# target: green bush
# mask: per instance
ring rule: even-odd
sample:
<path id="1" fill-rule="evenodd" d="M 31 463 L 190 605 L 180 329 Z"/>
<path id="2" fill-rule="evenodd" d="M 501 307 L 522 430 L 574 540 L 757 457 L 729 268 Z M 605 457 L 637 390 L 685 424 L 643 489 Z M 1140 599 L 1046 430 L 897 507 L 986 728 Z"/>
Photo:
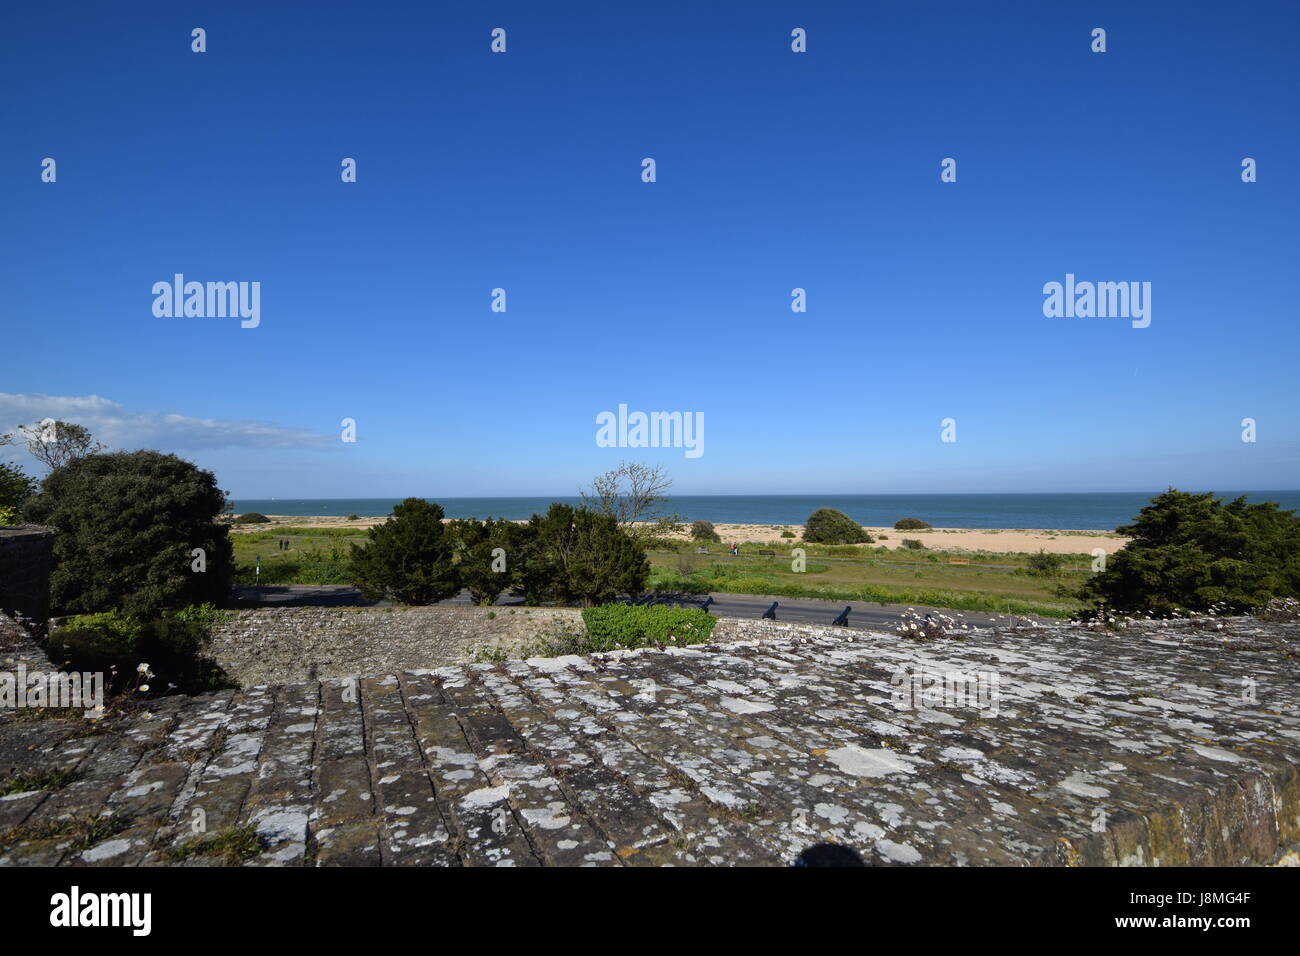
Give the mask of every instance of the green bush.
<path id="1" fill-rule="evenodd" d="M 587 632 L 589 649 L 595 651 L 640 647 L 655 644 L 681 645 L 702 643 L 708 640 L 716 620 L 712 615 L 702 609 L 670 607 L 660 605 L 636 606 L 610 604 L 601 606 L 585 608 L 582 613 Z"/>
<path id="2" fill-rule="evenodd" d="M 109 694 L 131 690 L 143 682 L 148 696 L 157 696 L 174 691 L 193 694 L 230 685 L 217 664 L 203 654 L 212 628 L 230 615 L 209 604 L 165 612 L 152 620 L 144 621 L 116 610 L 73 616 L 49 634 L 46 643 L 52 659 L 71 671 L 104 673 Z M 146 680 L 136 675 L 139 664 L 146 664 L 155 676 Z"/>
<path id="3" fill-rule="evenodd" d="M 351 514 L 347 516 L 346 520 L 353 521 L 359 520 L 359 516 L 356 514 Z"/>
<path id="4" fill-rule="evenodd" d="M 22 507 L 35 491 L 35 482 L 20 469 L 0 462 L 0 526 L 19 524 Z"/>
<path id="5" fill-rule="evenodd" d="M 50 582 L 51 605 L 55 613 L 90 613 L 117 608 L 142 620 L 156 616 L 162 609 L 225 601 L 229 591 L 232 569 L 232 550 L 227 528 L 217 520 L 226 502 L 213 474 L 175 456 L 152 451 L 85 455 L 54 469 L 44 481 L 41 492 L 26 502 L 24 517 L 59 530 L 54 543 L 54 568 Z M 205 571 L 194 571 L 194 548 L 203 550 Z"/>
<path id="6" fill-rule="evenodd" d="M 909 539 L 903 538 L 901 542 L 902 547 L 909 550 L 923 550 L 927 548 L 924 543 L 915 539 Z"/>
<path id="7" fill-rule="evenodd" d="M 819 508 L 811 514 L 805 525 L 803 539 L 809 543 L 843 544 L 871 543 L 872 538 L 859 524 L 840 511 L 829 508 Z"/>
<path id="8" fill-rule="evenodd" d="M 556 503 L 551 505 L 545 516 L 534 515 L 518 534 L 519 559 L 515 564 L 517 586 L 524 592 L 529 603 L 581 601 L 587 607 L 610 601 L 622 594 L 639 594 L 644 588 L 649 572 L 649 563 L 641 547 L 610 515 Z"/>
<path id="9" fill-rule="evenodd" d="M 233 616 L 233 612 L 219 608 L 211 604 L 203 604 L 185 607 L 174 611 L 174 617 L 179 621 L 197 625 L 205 631 L 210 632 L 214 627 L 229 620 Z"/>
<path id="10" fill-rule="evenodd" d="M 1054 574 L 1060 571 L 1064 564 L 1064 556 L 1048 553 L 1041 549 L 1038 553 L 1030 555 L 1026 562 L 1027 568 L 1030 572 L 1041 574 Z"/>
<path id="11" fill-rule="evenodd" d="M 716 531 L 712 523 L 704 520 L 697 520 L 691 524 L 691 538 L 696 541 L 702 541 L 721 542 L 720 536 Z"/>
<path id="12" fill-rule="evenodd" d="M 443 522 L 444 512 L 441 506 L 411 496 L 395 506 L 392 517 L 367 531 L 369 542 L 366 546 L 352 545 L 352 580 L 367 600 L 390 598 L 409 605 L 431 604 L 455 595 L 460 589 L 460 579 L 453 562 L 453 541 Z"/>
<path id="13" fill-rule="evenodd" d="M 780 536 L 783 538 L 794 538 L 796 537 L 795 533 L 789 530 L 782 531 Z"/>
<path id="14" fill-rule="evenodd" d="M 117 610 L 100 612 L 71 616 L 61 626 L 66 630 L 55 633 L 78 632 L 92 633 L 97 636 L 97 643 L 105 649 L 115 648 L 125 652 L 131 650 L 137 645 L 143 630 L 143 625 L 139 619 Z"/>
<path id="15" fill-rule="evenodd" d="M 894 527 L 897 530 L 922 530 L 931 529 L 931 525 L 923 520 L 911 517 L 906 517 L 895 522 Z"/>
<path id="16" fill-rule="evenodd" d="M 238 515 L 232 523 L 239 525 L 265 523 L 270 523 L 271 519 L 263 514 L 254 512 Z"/>
<path id="17" fill-rule="evenodd" d="M 1227 503 L 1213 493 L 1195 494 L 1171 489 L 1153 499 L 1131 524 L 1116 530 L 1132 539 L 1125 547 L 1109 557 L 1106 569 L 1092 576 L 1079 592 L 1081 599 L 1095 602 L 1088 614 L 1098 614 L 1103 603 L 1115 612 L 1165 615 L 1180 611 L 1206 611 L 1212 606 L 1238 613 L 1267 604 L 1271 599 L 1300 596 L 1300 520 L 1294 510 L 1281 510 L 1275 502 L 1248 504 L 1243 496 Z"/>
<path id="18" fill-rule="evenodd" d="M 521 526 L 505 519 L 481 521 L 476 519 L 450 521 L 446 527 L 452 542 L 453 560 L 456 566 L 461 586 L 467 589 L 476 604 L 491 605 L 502 591 L 512 586 L 511 561 L 521 556 L 521 544 L 524 534 Z M 499 547 L 502 553 L 493 555 Z"/>

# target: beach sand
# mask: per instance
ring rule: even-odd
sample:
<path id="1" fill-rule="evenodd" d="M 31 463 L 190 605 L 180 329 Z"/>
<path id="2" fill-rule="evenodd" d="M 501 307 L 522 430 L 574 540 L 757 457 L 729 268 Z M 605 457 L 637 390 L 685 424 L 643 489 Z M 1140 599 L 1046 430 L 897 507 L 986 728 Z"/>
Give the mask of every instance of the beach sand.
<path id="1" fill-rule="evenodd" d="M 1105 531 L 1038 529 L 980 529 L 936 528 L 924 531 L 899 531 L 892 528 L 868 527 L 868 531 L 876 538 L 876 545 L 896 549 L 901 547 L 903 538 L 919 540 L 929 549 L 954 552 L 1031 553 L 1039 551 L 1062 554 L 1088 554 L 1095 548 L 1103 548 L 1108 555 L 1124 546 L 1129 538 Z M 799 542 L 803 529 L 802 525 L 745 524 L 715 523 L 715 529 L 722 539 L 722 545 L 777 542 L 793 545 Z M 239 533 L 273 530 L 278 527 L 311 528 L 342 528 L 365 529 L 384 521 L 385 517 L 362 517 L 354 520 L 332 516 L 269 516 L 271 523 L 233 526 L 232 531 Z M 781 531 L 792 531 L 796 538 L 781 538 Z M 885 540 L 878 540 L 883 533 Z"/>

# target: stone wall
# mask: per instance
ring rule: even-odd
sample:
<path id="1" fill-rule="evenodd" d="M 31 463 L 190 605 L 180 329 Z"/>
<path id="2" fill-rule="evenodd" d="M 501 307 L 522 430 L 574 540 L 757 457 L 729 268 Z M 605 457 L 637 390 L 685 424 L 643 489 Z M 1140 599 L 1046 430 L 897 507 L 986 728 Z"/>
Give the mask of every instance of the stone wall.
<path id="1" fill-rule="evenodd" d="M 0 611 L 43 622 L 47 619 L 49 581 L 52 565 L 52 554 L 55 530 L 37 525 L 22 525 L 0 528 Z"/>

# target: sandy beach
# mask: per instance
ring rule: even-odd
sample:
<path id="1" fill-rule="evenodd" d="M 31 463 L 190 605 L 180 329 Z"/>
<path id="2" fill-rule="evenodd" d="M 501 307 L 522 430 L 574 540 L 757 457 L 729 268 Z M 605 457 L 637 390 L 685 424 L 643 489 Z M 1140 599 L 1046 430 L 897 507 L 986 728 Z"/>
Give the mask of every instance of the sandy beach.
<path id="1" fill-rule="evenodd" d="M 980 529 L 938 528 L 922 531 L 899 531 L 892 528 L 868 527 L 868 531 L 876 538 L 876 545 L 896 549 L 901 547 L 903 538 L 919 540 L 928 548 L 941 551 L 1003 553 L 1043 551 L 1062 554 L 1088 554 L 1095 548 L 1102 548 L 1109 554 L 1123 547 L 1129 539 L 1109 531 L 1041 529 Z M 309 528 L 350 528 L 363 530 L 384 521 L 385 517 L 289 516 L 267 515 L 271 523 L 232 526 L 233 533 L 247 533 L 270 530 L 280 527 Z M 746 524 L 718 523 L 714 525 L 724 545 L 732 543 L 797 543 L 802 535 L 803 525 Z M 794 532 L 795 538 L 782 538 L 782 531 Z M 677 537 L 689 538 L 684 532 Z"/>

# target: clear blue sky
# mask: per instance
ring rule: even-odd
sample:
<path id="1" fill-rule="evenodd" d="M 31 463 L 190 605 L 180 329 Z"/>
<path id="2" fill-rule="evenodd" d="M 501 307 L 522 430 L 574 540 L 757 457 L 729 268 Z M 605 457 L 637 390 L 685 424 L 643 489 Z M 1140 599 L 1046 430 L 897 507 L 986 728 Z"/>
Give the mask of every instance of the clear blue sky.
<path id="1" fill-rule="evenodd" d="M 1295 3 L 661 4 L 489 4 L 167 3 L 9 5 L 0 34 L 0 174 L 3 364 L 0 429 L 49 414 L 89 424 L 116 447 L 163 447 L 215 470 L 223 487 L 239 497 L 563 494 L 624 458 L 666 464 L 680 493 L 1057 491 L 1296 487 L 1300 466 L 1296 362 L 1300 233 L 1300 10 Z M 243 330 L 236 319 L 155 318 L 151 285 L 179 273 L 199 281 L 261 281 L 261 326 Z M 1123 318 L 1044 318 L 1042 285 L 1069 272 L 1083 280 L 1152 282 L 1152 325 L 1136 330 Z M 704 412 L 706 452 L 597 448 L 595 416 L 618 407 Z M 340 182 L 341 158 L 357 158 L 358 183 Z M 488 51 L 493 27 L 507 29 L 508 53 Z M 1240 181 L 1242 157 L 1258 160 L 1258 183 Z M 792 28 L 808 30 L 808 53 L 790 52 Z M 208 53 L 191 53 L 191 28 L 206 28 Z M 792 288 L 807 289 L 808 313 L 790 312 Z M 357 420 L 357 443 L 338 441 L 342 418 Z M 508 312 L 489 311 L 492 288 L 507 289 Z M 1092 28 L 1107 29 L 1107 53 L 1090 52 Z M 938 179 L 944 157 L 958 160 L 956 184 Z M 940 420 L 957 420 L 957 443 L 940 442 Z M 658 182 L 641 182 L 642 157 L 656 158 Z M 1242 418 L 1258 421 L 1258 442 L 1240 441 Z M 57 183 L 39 181 L 45 156 L 57 159 Z"/>

